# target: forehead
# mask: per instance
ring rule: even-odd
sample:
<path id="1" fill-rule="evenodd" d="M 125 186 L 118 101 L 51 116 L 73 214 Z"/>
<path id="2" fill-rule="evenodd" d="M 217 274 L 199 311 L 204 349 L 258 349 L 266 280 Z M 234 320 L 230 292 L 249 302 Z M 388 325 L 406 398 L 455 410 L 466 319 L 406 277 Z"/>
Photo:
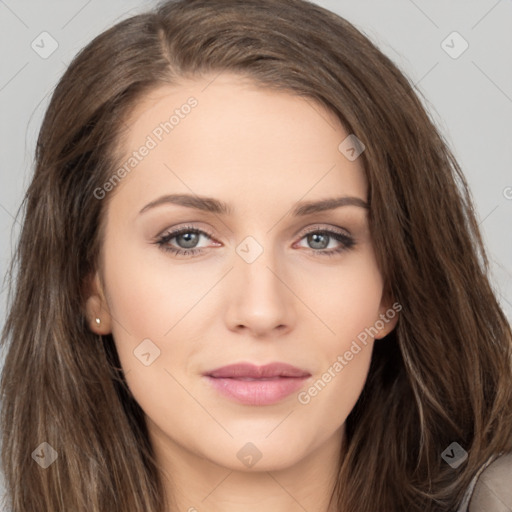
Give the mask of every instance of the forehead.
<path id="1" fill-rule="evenodd" d="M 348 135 L 335 114 L 313 100 L 282 91 L 277 91 L 262 87 L 247 79 L 235 74 L 220 74 L 181 82 L 174 86 L 166 85 L 156 88 L 138 102 L 126 123 L 129 128 L 122 142 L 122 165 L 132 159 L 133 167 L 119 188 L 130 187 L 133 195 L 140 196 L 168 192 L 184 192 L 205 195 L 250 201 L 252 196 L 258 199 L 297 201 L 301 199 L 325 198 L 335 192 L 366 197 L 366 181 L 360 160 L 349 161 L 340 150 L 340 145 Z M 143 149 L 144 157 L 132 156 Z"/>

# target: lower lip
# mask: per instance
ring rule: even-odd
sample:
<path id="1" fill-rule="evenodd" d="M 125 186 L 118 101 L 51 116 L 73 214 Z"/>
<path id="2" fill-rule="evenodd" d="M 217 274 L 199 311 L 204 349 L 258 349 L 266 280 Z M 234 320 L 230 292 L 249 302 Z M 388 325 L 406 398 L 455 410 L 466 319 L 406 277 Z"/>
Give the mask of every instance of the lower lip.
<path id="1" fill-rule="evenodd" d="M 278 402 L 301 388 L 308 377 L 281 377 L 270 380 L 259 379 L 250 381 L 232 378 L 216 378 L 205 376 L 209 383 L 218 391 L 225 396 L 243 404 L 252 405 L 270 405 Z"/>

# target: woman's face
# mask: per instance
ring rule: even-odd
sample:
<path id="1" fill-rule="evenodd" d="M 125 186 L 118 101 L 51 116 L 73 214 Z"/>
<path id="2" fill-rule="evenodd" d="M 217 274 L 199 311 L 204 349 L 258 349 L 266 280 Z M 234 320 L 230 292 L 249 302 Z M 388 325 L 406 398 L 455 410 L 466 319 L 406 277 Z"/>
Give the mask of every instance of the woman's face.
<path id="1" fill-rule="evenodd" d="M 263 89 L 235 75 L 223 74 L 212 81 L 213 77 L 155 90 L 139 104 L 128 122 L 129 134 L 124 143 L 123 171 L 94 194 L 100 199 L 109 193 L 100 271 L 88 303 L 92 329 L 101 334 L 112 332 L 129 388 L 146 415 L 151 436 L 157 451 L 170 459 L 185 451 L 225 467 L 267 470 L 289 467 L 325 446 L 340 447 L 345 420 L 358 399 L 367 376 L 374 341 L 369 331 L 382 337 L 393 328 L 397 319 L 382 321 L 392 304 L 383 297 L 383 282 L 376 263 L 368 224 L 367 187 L 360 159 L 351 148 L 347 135 L 334 115 L 315 102 L 285 93 Z M 279 362 L 297 367 L 305 377 L 278 376 L 226 378 L 204 376 L 218 368 L 242 362 L 259 366 Z M 332 208 L 313 207 L 319 201 L 351 198 Z"/>

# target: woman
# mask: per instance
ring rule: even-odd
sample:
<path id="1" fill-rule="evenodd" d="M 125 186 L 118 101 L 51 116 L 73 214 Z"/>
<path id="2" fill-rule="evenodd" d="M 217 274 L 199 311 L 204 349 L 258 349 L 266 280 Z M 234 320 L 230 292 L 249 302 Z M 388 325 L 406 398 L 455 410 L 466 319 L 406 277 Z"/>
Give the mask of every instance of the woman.
<path id="1" fill-rule="evenodd" d="M 12 511 L 104 511 L 237 510 L 378 512 L 467 510 L 479 474 L 493 467 L 503 481 L 512 448 L 511 330 L 489 284 L 485 252 L 462 171 L 404 76 L 368 39 L 341 17 L 301 0 L 184 0 L 163 3 L 156 11 L 133 17 L 97 36 L 73 61 L 56 88 L 38 139 L 35 173 L 25 199 L 26 212 L 16 258 L 18 279 L 2 342 L 8 347 L 2 382 L 3 463 Z M 468 510 L 492 510 L 480 486 L 480 504 Z"/>

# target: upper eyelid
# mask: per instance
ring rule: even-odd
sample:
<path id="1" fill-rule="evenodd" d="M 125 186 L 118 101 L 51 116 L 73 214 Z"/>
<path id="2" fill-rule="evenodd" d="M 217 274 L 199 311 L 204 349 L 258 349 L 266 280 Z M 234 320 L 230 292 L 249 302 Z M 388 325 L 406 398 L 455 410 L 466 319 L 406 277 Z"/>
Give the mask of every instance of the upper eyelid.
<path id="1" fill-rule="evenodd" d="M 200 228 L 188 226 L 183 226 L 185 227 L 181 227 L 170 229 L 165 230 L 156 238 L 165 238 L 169 237 L 173 238 L 177 236 L 178 234 L 182 233 L 193 232 L 197 232 L 202 235 L 206 235 L 208 238 L 215 239 L 215 237 L 212 233 L 207 230 Z"/>
<path id="2" fill-rule="evenodd" d="M 323 226 L 320 224 L 316 225 L 306 227 L 305 231 L 301 230 L 297 233 L 297 235 L 301 233 L 305 236 L 307 234 L 311 232 L 331 232 L 338 233 L 341 231 L 345 232 L 346 236 L 352 236 L 349 231 L 345 228 L 330 226 Z"/>

